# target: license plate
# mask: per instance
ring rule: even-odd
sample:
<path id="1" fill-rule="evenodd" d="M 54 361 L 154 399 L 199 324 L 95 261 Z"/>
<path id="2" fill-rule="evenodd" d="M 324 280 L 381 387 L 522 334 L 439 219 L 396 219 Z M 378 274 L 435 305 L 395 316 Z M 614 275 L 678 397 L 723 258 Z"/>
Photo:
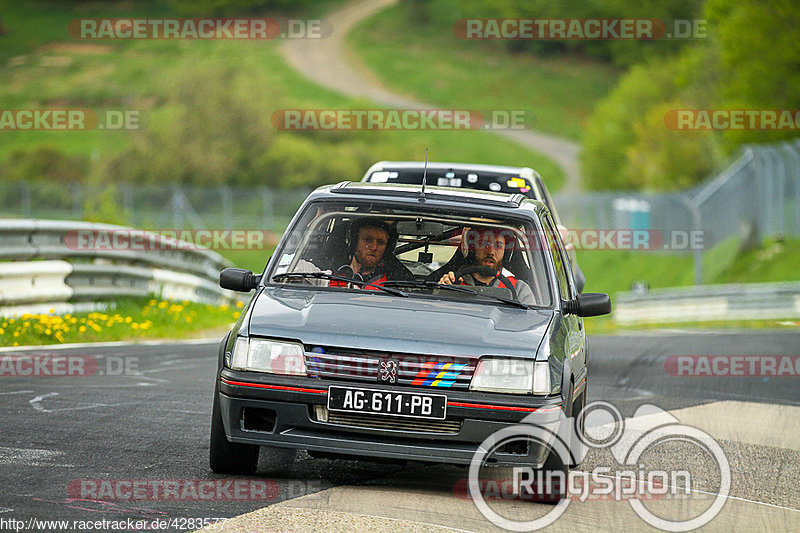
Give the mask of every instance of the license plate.
<path id="1" fill-rule="evenodd" d="M 446 416 L 446 395 L 422 394 L 371 389 L 330 386 L 328 397 L 328 409 L 334 411 L 341 411 L 410 417 L 443 420 Z"/>

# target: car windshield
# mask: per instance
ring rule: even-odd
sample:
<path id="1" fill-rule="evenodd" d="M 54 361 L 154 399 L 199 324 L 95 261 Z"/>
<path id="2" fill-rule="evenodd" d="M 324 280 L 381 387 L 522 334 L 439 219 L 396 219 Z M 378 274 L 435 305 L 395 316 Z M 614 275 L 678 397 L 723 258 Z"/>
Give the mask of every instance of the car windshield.
<path id="1" fill-rule="evenodd" d="M 284 236 L 264 276 L 264 283 L 328 290 L 372 290 L 390 296 L 467 300 L 482 304 L 551 307 L 553 302 L 550 279 L 544 253 L 549 248 L 536 240 L 541 233 L 530 220 L 497 218 L 493 213 L 479 215 L 473 205 L 458 211 L 426 206 L 412 207 L 352 201 L 310 203 Z"/>

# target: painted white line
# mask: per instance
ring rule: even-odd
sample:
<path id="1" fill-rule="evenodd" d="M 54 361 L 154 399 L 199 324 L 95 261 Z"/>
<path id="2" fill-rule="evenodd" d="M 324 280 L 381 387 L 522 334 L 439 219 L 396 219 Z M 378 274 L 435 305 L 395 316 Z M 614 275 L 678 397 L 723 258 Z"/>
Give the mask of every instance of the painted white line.
<path id="1" fill-rule="evenodd" d="M 800 513 L 800 509 L 798 509 L 752 500 L 746 498 L 728 495 L 727 499 L 740 501 L 774 508 L 784 510 Z M 683 487 L 674 487 L 680 490 L 688 491 L 712 496 L 717 496 L 721 494 L 702 490 Z M 598 473 L 594 474 L 588 472 L 576 471 L 574 472 L 585 474 L 594 475 L 611 479 L 624 480 L 619 476 L 612 476 Z M 633 479 L 637 484 L 641 484 L 654 486 L 654 484 L 646 481 Z M 664 487 L 672 487 L 669 483 L 659 483 L 659 488 Z M 630 478 L 625 478 L 626 482 L 630 480 Z"/>
<path id="2" fill-rule="evenodd" d="M 374 515 L 365 514 L 348 511 L 339 511 L 324 509 L 318 509 L 303 507 L 295 507 L 287 503 L 288 504 L 282 507 L 302 511 L 316 511 L 322 514 L 333 514 L 353 516 L 364 518 L 376 519 L 402 523 L 415 524 L 422 526 L 430 526 L 431 524 L 403 519 Z M 472 531 L 435 524 L 435 527 L 458 533 L 475 533 Z"/>
<path id="3" fill-rule="evenodd" d="M 41 401 L 49 397 L 57 396 L 60 394 L 56 392 L 52 392 L 42 395 L 38 396 L 30 400 L 29 403 L 35 410 L 42 412 L 52 412 L 39 405 Z"/>
<path id="4" fill-rule="evenodd" d="M 33 346 L 3 347 L 0 348 L 0 353 L 5 352 L 53 350 L 94 347 L 112 347 L 135 346 L 174 345 L 218 344 L 222 338 L 215 338 L 192 339 L 174 340 L 170 339 L 166 339 L 135 341 L 119 341 L 58 344 Z"/>
<path id="5" fill-rule="evenodd" d="M 158 409 L 158 411 L 165 412 L 175 412 L 188 414 L 199 415 L 205 415 L 209 413 L 205 412 L 191 411 L 186 410 L 172 409 Z"/>
<path id="6" fill-rule="evenodd" d="M 111 407 L 127 405 L 135 405 L 142 402 L 127 402 L 112 404 L 96 403 L 82 406 L 72 407 L 67 407 L 52 409 L 47 409 L 40 404 L 41 401 L 49 397 L 60 396 L 56 391 L 35 397 L 29 401 L 30 405 L 37 411 L 45 413 L 51 413 L 67 411 L 72 411 L 92 409 L 100 407 Z"/>
<path id="7" fill-rule="evenodd" d="M 19 391 L 0 392 L 0 395 L 4 395 L 23 394 L 35 392 L 32 390 L 23 390 Z"/>

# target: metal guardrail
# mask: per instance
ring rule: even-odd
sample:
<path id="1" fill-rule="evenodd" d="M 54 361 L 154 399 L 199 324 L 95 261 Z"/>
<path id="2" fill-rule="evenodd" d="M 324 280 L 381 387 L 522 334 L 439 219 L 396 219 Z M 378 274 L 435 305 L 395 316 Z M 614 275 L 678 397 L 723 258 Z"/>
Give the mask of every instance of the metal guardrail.
<path id="1" fill-rule="evenodd" d="M 800 282 L 780 282 L 772 283 L 709 285 L 701 286 L 651 290 L 644 293 L 619 293 L 614 299 L 614 319 L 621 324 L 630 324 L 684 322 L 727 320 L 800 318 Z"/>
<path id="2" fill-rule="evenodd" d="M 123 296 L 158 296 L 171 299 L 211 303 L 230 303 L 242 299 L 242 295 L 218 287 L 219 272 L 232 264 L 214 251 L 187 246 L 173 239 L 115 225 L 66 221 L 1 219 L 0 227 L 0 306 L 15 306 L 48 303 L 107 301 Z M 115 236 L 115 247 L 76 247 L 75 238 L 79 231 L 94 235 L 104 232 Z M 139 250 L 125 238 L 145 233 L 149 242 L 157 244 L 153 249 Z"/>

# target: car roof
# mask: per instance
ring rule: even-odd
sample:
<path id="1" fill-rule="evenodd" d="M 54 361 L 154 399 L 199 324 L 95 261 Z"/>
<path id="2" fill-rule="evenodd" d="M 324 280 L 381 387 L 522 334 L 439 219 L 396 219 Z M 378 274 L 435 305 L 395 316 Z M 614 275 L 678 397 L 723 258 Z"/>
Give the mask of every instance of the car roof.
<path id="1" fill-rule="evenodd" d="M 484 172 L 511 174 L 533 181 L 539 175 L 536 171 L 529 167 L 521 167 L 493 165 L 465 163 L 443 162 L 428 162 L 426 168 L 437 170 L 450 170 Z M 392 169 L 415 170 L 423 170 L 426 163 L 417 161 L 381 161 L 372 165 L 367 171 L 362 179 L 363 182 L 373 173 L 377 171 Z"/>
<path id="2" fill-rule="evenodd" d="M 432 186 L 425 185 L 425 204 L 435 206 L 455 203 L 462 207 L 467 205 L 475 209 L 482 209 L 487 212 L 511 214 L 510 210 L 521 212 L 532 211 L 541 216 L 549 211 L 544 203 L 519 193 L 499 193 L 488 191 Z M 348 197 L 362 199 L 372 198 L 409 205 L 420 205 L 422 186 L 416 185 L 345 181 L 334 185 L 326 185 L 318 188 L 308 197 L 307 201 L 323 198 L 330 199 L 343 199 Z"/>

